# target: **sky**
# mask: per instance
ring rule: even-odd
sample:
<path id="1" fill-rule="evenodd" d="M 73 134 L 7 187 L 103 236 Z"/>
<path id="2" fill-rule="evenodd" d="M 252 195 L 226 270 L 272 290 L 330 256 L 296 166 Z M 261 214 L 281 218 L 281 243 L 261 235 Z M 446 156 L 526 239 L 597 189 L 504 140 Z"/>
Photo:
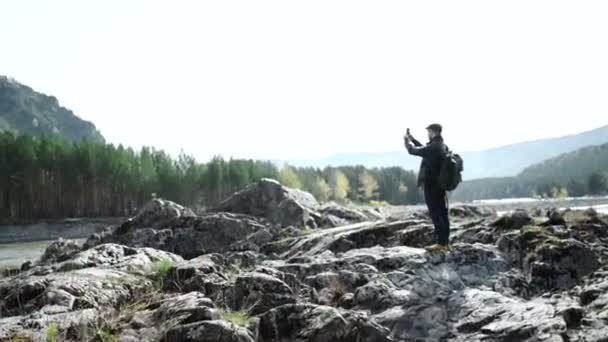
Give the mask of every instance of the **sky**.
<path id="1" fill-rule="evenodd" d="M 391 151 L 402 149 L 402 137 L 407 127 L 421 139 L 429 122 L 443 123 L 447 143 L 456 151 L 478 150 L 516 142 L 575 133 L 608 124 L 608 1 L 286 1 L 197 1 L 107 0 L 101 1 L 21 0 L 0 2 L 0 73 L 59 99 L 60 103 L 81 117 L 94 123 L 109 142 L 136 147 L 151 145 L 175 154 L 182 150 L 204 161 L 218 154 L 226 157 L 272 159 L 316 159 L 337 153 Z"/>

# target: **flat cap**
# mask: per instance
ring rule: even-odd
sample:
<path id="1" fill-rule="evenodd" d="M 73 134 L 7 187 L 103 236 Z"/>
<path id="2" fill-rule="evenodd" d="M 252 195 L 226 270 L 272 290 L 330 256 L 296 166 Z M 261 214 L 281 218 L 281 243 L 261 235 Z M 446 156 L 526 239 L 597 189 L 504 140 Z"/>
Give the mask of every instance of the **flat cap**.
<path id="1" fill-rule="evenodd" d="M 441 133 L 442 131 L 442 127 L 441 125 L 437 123 L 433 123 L 426 127 L 426 129 L 436 131 L 434 132 Z"/>

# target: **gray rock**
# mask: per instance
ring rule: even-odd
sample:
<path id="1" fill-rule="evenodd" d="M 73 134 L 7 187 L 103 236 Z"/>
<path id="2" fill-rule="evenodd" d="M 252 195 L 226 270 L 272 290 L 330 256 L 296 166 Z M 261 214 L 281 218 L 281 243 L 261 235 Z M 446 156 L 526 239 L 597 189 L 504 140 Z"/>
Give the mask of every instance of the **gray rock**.
<path id="1" fill-rule="evenodd" d="M 251 332 L 245 328 L 223 321 L 215 320 L 217 321 L 203 321 L 184 325 L 180 325 L 168 331 L 162 339 L 161 342 L 255 342 Z"/>
<path id="2" fill-rule="evenodd" d="M 298 227 L 303 226 L 316 227 L 316 219 L 320 216 L 317 212 L 319 205 L 313 196 L 306 192 L 295 189 L 291 189 L 283 186 L 277 181 L 270 179 L 262 179 L 256 183 L 251 184 L 233 195 L 220 204 L 214 211 L 238 213 L 266 218 L 271 222 L 283 226 L 294 226 Z"/>
<path id="3" fill-rule="evenodd" d="M 533 221 L 527 211 L 523 210 L 517 210 L 510 214 L 506 214 L 494 221 L 491 225 L 498 228 L 502 230 L 512 230 L 519 229 L 523 227 L 532 223 Z"/>
<path id="4" fill-rule="evenodd" d="M 572 287 L 584 276 L 598 269 L 600 265 L 597 257 L 590 247 L 577 240 L 569 238 L 561 239 L 555 236 L 549 228 L 532 227 L 523 230 L 506 234 L 498 241 L 498 247 L 507 256 L 507 260 L 513 265 L 521 268 L 526 274 L 530 282 L 534 284 L 539 292 L 547 290 L 564 289 Z"/>
<path id="5" fill-rule="evenodd" d="M 227 213 L 210 213 L 197 217 L 184 215 L 164 220 L 162 226 L 167 228 L 160 229 L 143 226 L 139 226 L 138 222 L 142 221 L 147 222 L 148 216 L 143 220 L 136 219 L 127 222 L 117 229 L 102 235 L 97 234 L 89 238 L 85 246 L 89 248 L 99 243 L 114 243 L 134 247 L 149 247 L 181 255 L 186 258 L 192 258 L 204 254 L 229 251 L 231 247 L 240 242 L 251 244 L 253 249 L 260 249 L 256 243 L 265 244 L 274 236 L 269 232 L 267 225 L 262 221 L 250 216 Z"/>
<path id="6" fill-rule="evenodd" d="M 342 226 L 347 225 L 351 222 L 343 218 L 341 218 L 332 214 L 325 214 L 327 215 L 323 215 L 322 220 L 321 218 L 320 226 L 325 228 L 332 227 L 338 227 Z"/>
<path id="7" fill-rule="evenodd" d="M 470 205 L 458 205 L 456 206 L 452 206 L 449 211 L 449 214 L 454 217 L 463 218 L 490 217 L 496 215 L 496 212 L 490 208 Z"/>
<path id="8" fill-rule="evenodd" d="M 563 225 L 567 224 L 564 218 L 564 213 L 556 208 L 551 208 L 553 209 L 548 210 L 546 214 L 546 216 L 548 220 L 542 224 L 544 226 L 548 226 Z"/>
<path id="9" fill-rule="evenodd" d="M 434 230 L 434 226 L 426 224 L 421 224 L 408 227 L 400 231 L 396 234 L 398 237 L 400 244 L 407 246 L 420 248 L 434 244 L 436 240 Z"/>
<path id="10" fill-rule="evenodd" d="M 387 342 L 394 340 L 388 336 L 389 331 L 370 321 L 367 316 L 350 311 L 341 311 L 331 307 L 306 304 L 288 304 L 269 311 L 260 317 L 259 342 L 347 342 L 354 341 L 377 342 Z"/>
<path id="11" fill-rule="evenodd" d="M 223 302 L 224 289 L 228 287 L 229 279 L 229 275 L 226 269 L 226 263 L 223 257 L 217 254 L 211 254 L 209 255 L 203 255 L 179 264 L 172 268 L 165 283 L 167 289 L 185 292 L 198 291 L 218 302 Z"/>
<path id="12" fill-rule="evenodd" d="M 243 274 L 237 277 L 234 288 L 233 308 L 237 310 L 245 310 L 253 315 L 257 315 L 279 306 L 296 302 L 295 295 L 290 287 L 283 281 L 271 275 L 255 272 Z"/>
<path id="13" fill-rule="evenodd" d="M 281 257 L 285 259 L 292 257 L 299 256 L 314 255 L 327 250 L 334 252 L 345 252 L 352 249 L 372 247 L 376 245 L 389 246 L 396 246 L 402 244 L 397 234 L 401 231 L 423 222 L 419 220 L 402 220 L 404 221 L 386 222 L 382 221 L 376 222 L 365 222 L 339 227 L 321 230 L 300 238 L 287 246 L 286 250 L 282 253 Z"/>
<path id="14" fill-rule="evenodd" d="M 29 336 L 35 339 L 45 337 L 46 331 L 51 324 L 55 324 L 60 331 L 78 330 L 81 325 L 89 326 L 112 309 L 132 300 L 137 293 L 144 293 L 152 289 L 152 282 L 145 278 L 110 268 L 88 268 L 67 272 L 59 272 L 41 276 L 25 273 L 13 278 L 0 279 L 0 330 L 0 339 L 10 339 L 13 335 Z"/>
<path id="15" fill-rule="evenodd" d="M 93 267 L 100 267 L 116 269 L 134 274 L 149 275 L 153 273 L 156 264 L 164 260 L 169 260 L 173 265 L 184 261 L 180 256 L 170 253 L 150 248 L 133 248 L 121 245 L 113 244 L 104 244 L 79 253 L 75 255 L 70 259 L 58 264 L 54 265 L 55 270 L 62 272 Z"/>
<path id="16" fill-rule="evenodd" d="M 193 217 L 197 215 L 190 209 L 170 201 L 162 199 L 154 199 L 150 201 L 143 207 L 139 210 L 135 217 L 128 221 L 129 224 L 136 227 L 148 227 L 156 229 L 163 228 L 167 228 L 176 218 Z M 127 229 L 127 226 L 123 225 L 122 229 Z"/>
<path id="17" fill-rule="evenodd" d="M 43 255 L 40 260 L 39 265 L 51 264 L 57 262 L 61 262 L 66 260 L 81 251 L 81 247 L 76 241 L 72 240 L 65 240 L 60 238 L 49 245 L 46 249 Z"/>
<path id="18" fill-rule="evenodd" d="M 165 297 L 158 302 L 132 314 L 119 323 L 123 326 L 120 336 L 120 341 L 148 341 L 159 340 L 165 336 L 169 336 L 170 332 L 175 333 L 176 328 L 183 328 L 191 324 L 208 321 L 219 320 L 221 316 L 219 310 L 215 309 L 214 303 L 200 292 L 191 292 L 185 294 Z"/>
<path id="19" fill-rule="evenodd" d="M 326 210 L 270 180 L 249 186 L 242 194 L 228 201 L 234 210 L 249 214 L 211 212 L 198 217 L 170 203 L 158 202 L 118 228 L 110 229 L 92 238 L 89 248 L 58 262 L 51 256 L 47 265 L 32 265 L 17 275 L 0 279 L 0 341 L 21 333 L 42 340 L 51 322 L 59 327 L 60 337 L 66 340 L 90 340 L 77 333 L 83 325 L 89 331 L 102 323 L 122 341 L 315 341 L 348 342 L 355 341 L 492 341 L 563 342 L 606 341 L 608 326 L 608 224 L 595 216 L 565 211 L 563 223 L 558 214 L 550 214 L 546 223 L 537 227 L 525 211 L 497 219 L 475 207 L 457 207 L 451 212 L 454 220 L 451 248 L 449 252 L 429 252 L 421 248 L 433 241 L 433 229 L 428 217 L 413 209 L 397 218 L 369 222 L 369 214 L 344 212 L 343 208 Z M 300 230 L 302 221 L 311 219 L 318 223 L 329 215 L 341 220 L 335 228 Z M 171 260 L 167 278 L 158 287 L 156 264 L 165 259 Z"/>
<path id="20" fill-rule="evenodd" d="M 331 203 L 326 204 L 318 211 L 321 217 L 318 223 L 319 227 L 336 227 L 359 222 L 382 219 L 381 215 L 378 214 L 374 215 L 370 213 L 366 213 L 350 208 L 331 202 Z"/>

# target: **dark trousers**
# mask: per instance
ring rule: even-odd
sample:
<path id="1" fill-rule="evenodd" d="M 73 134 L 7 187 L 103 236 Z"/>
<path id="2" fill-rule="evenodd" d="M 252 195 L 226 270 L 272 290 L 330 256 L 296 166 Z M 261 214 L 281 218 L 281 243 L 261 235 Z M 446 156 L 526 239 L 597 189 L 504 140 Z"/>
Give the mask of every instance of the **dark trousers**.
<path id="1" fill-rule="evenodd" d="M 447 201 L 446 192 L 437 185 L 433 184 L 424 184 L 424 195 L 426 204 L 433 223 L 435 227 L 436 240 L 438 244 L 447 245 L 449 242 L 450 225 L 449 218 Z"/>

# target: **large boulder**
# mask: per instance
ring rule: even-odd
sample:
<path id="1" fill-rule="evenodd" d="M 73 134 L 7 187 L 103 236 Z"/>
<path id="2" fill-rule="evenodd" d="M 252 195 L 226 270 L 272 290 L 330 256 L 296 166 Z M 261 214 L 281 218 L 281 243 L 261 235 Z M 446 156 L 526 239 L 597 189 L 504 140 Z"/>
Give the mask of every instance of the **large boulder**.
<path id="1" fill-rule="evenodd" d="M 556 239 L 548 239 L 535 248 L 533 252 L 528 255 L 529 270 L 531 277 L 548 289 L 565 289 L 573 286 L 586 275 L 592 273 L 600 267 L 597 257 L 589 247 L 577 240 L 573 239 L 560 240 Z"/>
<path id="2" fill-rule="evenodd" d="M 169 227 L 172 222 L 177 218 L 188 217 L 193 217 L 197 215 L 190 209 L 171 201 L 157 198 L 150 201 L 139 210 L 134 218 L 128 221 L 132 226 L 139 227 L 148 227 L 157 229 Z M 126 229 L 130 226 L 123 224 L 123 229 Z"/>
<path id="3" fill-rule="evenodd" d="M 94 267 L 99 267 L 110 268 L 127 272 L 132 274 L 149 275 L 156 271 L 155 266 L 162 262 L 169 262 L 171 265 L 180 263 L 184 260 L 179 256 L 171 253 L 150 248 L 134 248 L 116 244 L 103 244 L 77 254 L 70 259 L 52 266 L 57 271 L 62 272 Z"/>
<path id="4" fill-rule="evenodd" d="M 221 212 L 217 213 L 208 213 L 201 216 L 176 216 L 171 219 L 164 220 L 162 225 L 142 226 L 137 222 L 147 222 L 146 219 L 135 218 L 126 222 L 115 230 L 91 236 L 84 245 L 86 249 L 101 243 L 116 243 L 133 247 L 149 247 L 178 254 L 186 258 L 192 258 L 204 254 L 229 251 L 230 250 L 258 250 L 261 246 L 274 238 L 274 234 L 264 220 L 246 215 Z M 169 211 L 175 213 L 178 211 Z"/>
<path id="5" fill-rule="evenodd" d="M 498 240 L 498 246 L 513 266 L 520 267 L 527 275 L 532 283 L 537 287 L 538 291 L 564 289 L 572 287 L 585 276 L 593 272 L 599 268 L 600 264 L 597 256 L 589 246 L 575 239 L 568 238 L 567 232 L 554 231 L 549 227 L 528 227 L 519 231 L 507 233 Z"/>
<path id="6" fill-rule="evenodd" d="M 324 205 L 319 211 L 321 218 L 319 224 L 322 227 L 336 227 L 358 222 L 371 221 L 381 219 L 379 215 L 374 215 L 343 206 L 333 202 L 331 202 Z"/>
<path id="7" fill-rule="evenodd" d="M 300 190 L 287 188 L 275 180 L 264 178 L 257 182 L 249 185 L 242 190 L 236 193 L 221 203 L 214 211 L 220 211 L 245 214 L 264 218 L 275 224 L 282 226 L 294 226 L 299 227 L 303 226 L 316 227 L 316 221 L 320 217 L 317 212 L 319 205 L 315 198 L 309 193 Z"/>
<path id="8" fill-rule="evenodd" d="M 504 231 L 520 229 L 521 228 L 532 223 L 534 219 L 532 219 L 527 211 L 518 209 L 511 213 L 506 214 L 500 217 L 493 222 L 491 226 L 498 228 Z"/>
<path id="9" fill-rule="evenodd" d="M 39 264 L 42 265 L 46 264 L 50 264 L 64 261 L 68 259 L 81 251 L 81 246 L 76 241 L 67 239 L 67 240 L 60 238 L 49 245 L 46 249 L 40 260 Z"/>

